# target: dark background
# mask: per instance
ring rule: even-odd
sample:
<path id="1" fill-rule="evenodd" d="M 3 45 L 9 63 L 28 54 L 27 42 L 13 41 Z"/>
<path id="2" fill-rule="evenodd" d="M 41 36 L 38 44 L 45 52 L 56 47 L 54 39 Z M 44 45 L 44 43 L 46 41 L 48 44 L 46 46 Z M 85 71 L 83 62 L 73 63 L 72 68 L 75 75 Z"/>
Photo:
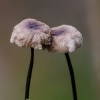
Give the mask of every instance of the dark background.
<path id="1" fill-rule="evenodd" d="M 100 5 L 98 0 L 43 0 L 0 0 L 0 100 L 24 100 L 25 84 L 28 67 L 29 63 L 30 55 L 30 48 L 21 48 L 14 44 L 10 44 L 10 40 L 11 34 L 13 30 L 13 27 L 21 21 L 27 18 L 33 18 L 41 21 L 47 24 L 51 27 L 60 26 L 58 25 L 64 24 L 71 25 L 77 28 L 82 34 L 84 39 L 83 46 L 79 49 L 73 53 L 70 53 L 70 55 L 74 69 L 76 80 L 77 92 L 78 96 L 78 100 L 99 100 L 100 96 L 98 95 L 100 90 L 99 82 L 100 78 L 99 71 L 100 67 L 99 56 L 100 42 L 98 37 L 100 36 L 99 33 L 99 18 L 100 20 L 99 13 L 99 5 Z M 30 95 L 30 99 L 33 100 L 73 100 L 72 94 L 72 90 L 70 81 L 69 72 L 66 60 L 64 54 L 58 53 L 48 53 L 47 51 L 43 51 L 35 50 L 35 61 L 32 78 L 31 84 Z M 94 58 L 94 56 L 96 52 L 96 56 Z M 99 51 L 94 51 L 97 50 Z"/>

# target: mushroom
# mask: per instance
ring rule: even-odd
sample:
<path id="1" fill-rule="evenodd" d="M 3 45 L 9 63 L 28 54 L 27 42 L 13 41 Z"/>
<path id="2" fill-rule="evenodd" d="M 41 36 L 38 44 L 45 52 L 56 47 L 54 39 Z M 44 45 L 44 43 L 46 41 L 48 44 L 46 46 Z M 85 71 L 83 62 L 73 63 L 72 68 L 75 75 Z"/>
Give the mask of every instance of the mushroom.
<path id="1" fill-rule="evenodd" d="M 81 47 L 83 39 L 81 34 L 75 27 L 68 25 L 62 25 L 57 27 L 51 28 L 49 28 L 49 26 L 41 22 L 36 20 L 37 19 L 26 19 L 24 20 L 15 26 L 10 40 L 11 43 L 14 43 L 21 47 L 31 47 L 31 56 L 29 68 L 27 76 L 26 84 L 25 99 L 29 99 L 29 92 L 31 77 L 32 71 L 34 60 L 34 49 L 48 49 L 49 52 L 58 52 L 65 53 L 66 58 L 68 65 L 70 73 L 71 81 L 72 85 L 73 95 L 74 100 L 77 100 L 77 95 L 75 81 L 74 73 L 70 58 L 68 52 L 73 52 L 80 47 Z"/>
<path id="2" fill-rule="evenodd" d="M 47 49 L 48 49 L 49 52 L 58 52 L 65 53 L 65 56 L 68 64 L 70 75 L 72 85 L 73 97 L 74 100 L 77 100 L 77 95 L 75 82 L 75 78 L 73 68 L 71 62 L 70 57 L 68 53 L 69 52 L 73 52 L 80 47 L 81 47 L 83 39 L 83 38 L 81 34 L 75 27 L 68 25 L 63 25 L 56 27 L 52 28 L 52 33 L 51 31 L 52 35 L 52 40 L 50 45 L 44 47 Z"/>
<path id="3" fill-rule="evenodd" d="M 11 43 L 14 43 L 21 47 L 33 47 L 35 49 L 42 49 L 42 45 L 45 44 L 45 45 L 49 45 L 51 40 L 51 30 L 47 24 L 46 26 L 46 24 L 36 20 L 37 19 L 26 19 L 20 22 L 20 23 L 15 26 L 10 40 Z"/>
<path id="4" fill-rule="evenodd" d="M 14 43 L 21 47 L 31 47 L 31 56 L 30 63 L 27 76 L 26 83 L 25 98 L 25 100 L 28 100 L 29 98 L 29 94 L 30 84 L 32 71 L 33 67 L 34 59 L 34 49 L 42 49 L 42 45 L 44 44 L 45 45 L 49 45 L 51 41 L 51 30 L 47 24 L 46 26 L 46 24 L 36 20 L 37 19 L 32 19 L 28 18 L 30 19 L 26 19 L 22 21 L 14 27 L 13 33 L 12 33 L 10 41 L 12 43 Z"/>
<path id="5" fill-rule="evenodd" d="M 62 53 L 73 52 L 81 46 L 82 44 L 83 39 L 81 34 L 75 27 L 68 25 L 63 25 L 56 27 L 52 28 L 52 33 L 51 31 L 52 35 L 52 40 L 51 44 L 47 47 L 48 51 L 53 52 L 61 52 Z"/>

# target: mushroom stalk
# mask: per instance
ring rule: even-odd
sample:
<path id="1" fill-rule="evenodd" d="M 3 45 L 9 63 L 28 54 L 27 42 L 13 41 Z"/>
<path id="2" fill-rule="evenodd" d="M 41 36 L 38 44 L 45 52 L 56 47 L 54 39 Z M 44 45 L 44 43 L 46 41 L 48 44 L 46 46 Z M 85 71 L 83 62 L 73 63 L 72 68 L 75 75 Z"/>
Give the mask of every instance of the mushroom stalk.
<path id="1" fill-rule="evenodd" d="M 34 48 L 31 48 L 31 54 L 30 63 L 27 76 L 26 83 L 25 98 L 25 100 L 29 99 L 29 95 L 30 85 L 32 75 L 32 71 L 34 62 Z"/>
<path id="2" fill-rule="evenodd" d="M 73 68 L 71 62 L 70 57 L 68 53 L 65 53 L 65 56 L 68 64 L 70 75 L 72 87 L 73 96 L 73 100 L 77 100 L 77 94 L 75 82 L 75 78 Z"/>

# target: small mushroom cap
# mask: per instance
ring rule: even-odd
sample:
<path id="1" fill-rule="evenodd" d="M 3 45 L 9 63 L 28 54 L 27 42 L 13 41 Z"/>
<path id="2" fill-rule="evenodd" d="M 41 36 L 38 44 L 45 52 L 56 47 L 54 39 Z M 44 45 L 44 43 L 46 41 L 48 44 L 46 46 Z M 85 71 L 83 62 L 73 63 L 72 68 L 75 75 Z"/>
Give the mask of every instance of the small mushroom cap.
<path id="1" fill-rule="evenodd" d="M 56 27 L 52 28 L 52 41 L 50 46 L 47 47 L 48 51 L 53 52 L 61 52 L 62 53 L 73 52 L 82 45 L 82 43 L 83 39 L 81 34 L 75 27 L 68 25 L 63 25 Z"/>
<path id="2" fill-rule="evenodd" d="M 22 21 L 14 27 L 14 29 L 11 36 L 10 42 L 13 43 L 14 43 L 21 47 L 33 47 L 35 49 L 42 49 L 42 45 L 45 44 L 45 45 L 49 45 L 51 40 L 51 30 L 47 24 L 46 26 L 46 24 L 36 20 L 37 19 L 32 19 L 28 18 L 30 19 L 26 19 Z"/>

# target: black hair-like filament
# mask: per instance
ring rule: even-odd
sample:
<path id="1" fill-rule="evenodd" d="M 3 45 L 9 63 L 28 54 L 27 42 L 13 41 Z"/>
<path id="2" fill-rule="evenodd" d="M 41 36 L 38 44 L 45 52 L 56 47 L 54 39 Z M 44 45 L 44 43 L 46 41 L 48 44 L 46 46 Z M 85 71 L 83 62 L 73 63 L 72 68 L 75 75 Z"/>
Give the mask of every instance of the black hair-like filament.
<path id="1" fill-rule="evenodd" d="M 32 71 L 34 62 L 34 48 L 31 48 L 31 54 L 30 63 L 27 76 L 26 83 L 25 98 L 25 100 L 29 99 L 29 95 L 30 85 L 32 75 Z"/>
<path id="2" fill-rule="evenodd" d="M 75 78 L 73 69 L 70 58 L 68 53 L 65 53 L 65 56 L 68 64 L 70 75 L 72 87 L 73 96 L 73 100 L 77 100 L 77 94 L 75 82 Z"/>

